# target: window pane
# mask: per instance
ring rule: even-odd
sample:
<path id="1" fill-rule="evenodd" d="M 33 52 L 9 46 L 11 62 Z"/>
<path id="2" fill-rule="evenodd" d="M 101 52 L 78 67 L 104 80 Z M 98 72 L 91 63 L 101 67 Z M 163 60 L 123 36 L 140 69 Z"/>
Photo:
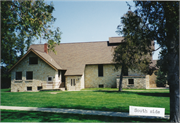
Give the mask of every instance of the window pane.
<path id="1" fill-rule="evenodd" d="M 41 90 L 42 88 L 42 86 L 38 86 L 37 89 L 37 90 Z"/>
<path id="2" fill-rule="evenodd" d="M 98 65 L 98 76 L 103 76 L 103 65 L 101 64 L 102 65 Z"/>
<path id="3" fill-rule="evenodd" d="M 128 76 L 128 68 L 125 68 L 124 71 L 124 76 Z"/>
<path id="4" fill-rule="evenodd" d="M 27 87 L 27 91 L 28 91 L 32 90 L 32 87 Z"/>
<path id="5" fill-rule="evenodd" d="M 31 71 L 27 72 L 26 73 L 26 80 L 32 80 L 33 78 L 33 72 L 29 72 Z"/>
<path id="6" fill-rule="evenodd" d="M 130 84 L 134 84 L 134 79 L 128 79 L 129 83 Z"/>
<path id="7" fill-rule="evenodd" d="M 16 80 L 22 80 L 22 72 L 16 72 Z"/>
<path id="8" fill-rule="evenodd" d="M 52 81 L 52 77 L 48 77 L 48 81 Z"/>
<path id="9" fill-rule="evenodd" d="M 29 57 L 29 64 L 38 64 L 38 57 Z"/>
<path id="10" fill-rule="evenodd" d="M 101 84 L 100 83 L 99 88 L 104 88 L 104 86 L 105 85 Z"/>

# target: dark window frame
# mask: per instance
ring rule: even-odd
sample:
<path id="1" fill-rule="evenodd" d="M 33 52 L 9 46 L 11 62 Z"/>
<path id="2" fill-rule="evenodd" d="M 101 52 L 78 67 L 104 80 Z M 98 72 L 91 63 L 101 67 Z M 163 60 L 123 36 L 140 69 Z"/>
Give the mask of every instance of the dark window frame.
<path id="1" fill-rule="evenodd" d="M 26 80 L 33 80 L 33 71 L 26 71 Z M 31 74 L 31 75 L 30 76 L 30 74 Z"/>
<path id="2" fill-rule="evenodd" d="M 29 57 L 29 65 L 33 65 L 38 64 L 38 57 Z"/>
<path id="3" fill-rule="evenodd" d="M 130 85 L 134 85 L 134 79 L 128 79 L 128 84 Z"/>
<path id="4" fill-rule="evenodd" d="M 103 73 L 103 64 L 99 64 L 98 67 L 98 77 L 103 77 L 104 76 Z"/>
<path id="5" fill-rule="evenodd" d="M 53 76 L 48 76 L 47 80 L 48 82 L 52 82 L 53 80 Z M 51 81 L 48 79 L 51 78 Z"/>
<path id="6" fill-rule="evenodd" d="M 99 84 L 99 88 L 104 88 L 104 84 Z"/>
<path id="7" fill-rule="evenodd" d="M 128 68 L 125 68 L 124 71 L 124 76 L 128 76 Z"/>
<path id="8" fill-rule="evenodd" d="M 27 91 L 32 91 L 32 86 L 27 86 Z"/>
<path id="9" fill-rule="evenodd" d="M 22 72 L 16 72 L 16 74 L 15 79 L 18 80 L 22 80 Z M 18 75 L 19 74 L 21 75 Z"/>
<path id="10" fill-rule="evenodd" d="M 76 84 L 75 79 L 71 79 L 71 86 L 76 86 Z"/>
<path id="11" fill-rule="evenodd" d="M 41 90 L 42 88 L 42 86 L 37 86 L 37 90 Z"/>

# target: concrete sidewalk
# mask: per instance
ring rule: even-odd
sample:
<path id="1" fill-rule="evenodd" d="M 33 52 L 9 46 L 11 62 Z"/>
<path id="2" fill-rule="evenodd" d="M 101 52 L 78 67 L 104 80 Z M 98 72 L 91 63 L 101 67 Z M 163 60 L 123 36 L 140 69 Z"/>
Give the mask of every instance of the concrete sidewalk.
<path id="1" fill-rule="evenodd" d="M 9 106 L 0 106 L 0 109 L 14 110 L 29 111 L 35 111 L 48 112 L 63 113 L 79 114 L 92 115 L 99 115 L 106 116 L 121 117 L 126 117 L 141 118 L 156 119 L 169 119 L 169 115 L 165 115 L 165 117 L 148 116 L 133 116 L 128 114 L 130 113 L 122 112 L 117 112 L 103 111 L 87 110 L 75 109 L 71 109 L 55 108 L 45 108 L 29 107 L 25 107 Z"/>

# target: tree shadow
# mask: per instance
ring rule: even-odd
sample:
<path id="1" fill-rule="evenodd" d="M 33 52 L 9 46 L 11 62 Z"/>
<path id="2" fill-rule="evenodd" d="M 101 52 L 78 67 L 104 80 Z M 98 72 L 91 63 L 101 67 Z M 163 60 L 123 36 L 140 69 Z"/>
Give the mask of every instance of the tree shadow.
<path id="1" fill-rule="evenodd" d="M 68 109 L 72 109 L 87 110 L 91 110 L 100 111 L 104 111 L 119 112 L 129 112 L 129 107 L 125 107 L 124 105 L 124 107 L 120 106 L 114 107 L 116 108 L 108 108 L 104 106 L 103 107 L 99 107 L 87 106 L 78 105 L 74 106 L 75 105 L 69 106 L 71 105 L 66 106 L 64 105 L 60 105 L 58 106 L 47 106 L 44 108 L 57 108 Z"/>
<path id="2" fill-rule="evenodd" d="M 170 120 L 162 119 L 151 119 L 129 118 L 123 118 L 119 117 L 103 116 L 87 115 L 75 114 L 71 114 L 65 113 L 67 114 L 59 113 L 42 112 L 28 111 L 8 111 L 5 110 L 1 111 L 1 121 L 4 122 L 134 122 L 132 121 L 141 122 L 167 122 Z"/>
<path id="3" fill-rule="evenodd" d="M 157 93 L 153 92 L 139 92 L 135 91 L 137 92 L 133 91 L 121 91 L 123 92 L 115 91 L 111 91 L 101 90 L 97 90 L 93 92 L 101 92 L 108 93 L 121 94 L 136 94 L 146 96 L 150 96 L 163 97 L 170 97 L 170 93 L 166 93 L 160 92 Z"/>

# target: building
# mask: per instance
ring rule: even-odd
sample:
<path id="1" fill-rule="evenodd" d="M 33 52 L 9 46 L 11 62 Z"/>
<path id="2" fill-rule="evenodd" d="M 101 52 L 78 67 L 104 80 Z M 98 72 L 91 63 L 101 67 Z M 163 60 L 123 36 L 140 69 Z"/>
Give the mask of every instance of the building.
<path id="1" fill-rule="evenodd" d="M 122 37 L 110 37 L 108 41 L 91 42 L 77 43 L 63 43 L 55 47 L 57 54 L 53 52 L 48 52 L 47 44 L 37 44 L 31 45 L 29 49 L 25 55 L 10 69 L 11 73 L 11 92 L 37 91 L 44 89 L 65 89 L 69 91 L 76 91 L 80 90 L 84 88 L 99 88 L 103 87 L 106 88 L 119 87 L 117 82 L 120 71 L 114 71 L 114 63 L 112 62 L 113 54 L 112 56 L 114 47 L 121 43 Z M 133 72 L 130 70 L 128 70 L 128 75 L 124 76 L 123 84 L 123 88 L 150 88 L 150 78 L 153 78 L 149 75 L 145 75 L 139 72 Z"/>

